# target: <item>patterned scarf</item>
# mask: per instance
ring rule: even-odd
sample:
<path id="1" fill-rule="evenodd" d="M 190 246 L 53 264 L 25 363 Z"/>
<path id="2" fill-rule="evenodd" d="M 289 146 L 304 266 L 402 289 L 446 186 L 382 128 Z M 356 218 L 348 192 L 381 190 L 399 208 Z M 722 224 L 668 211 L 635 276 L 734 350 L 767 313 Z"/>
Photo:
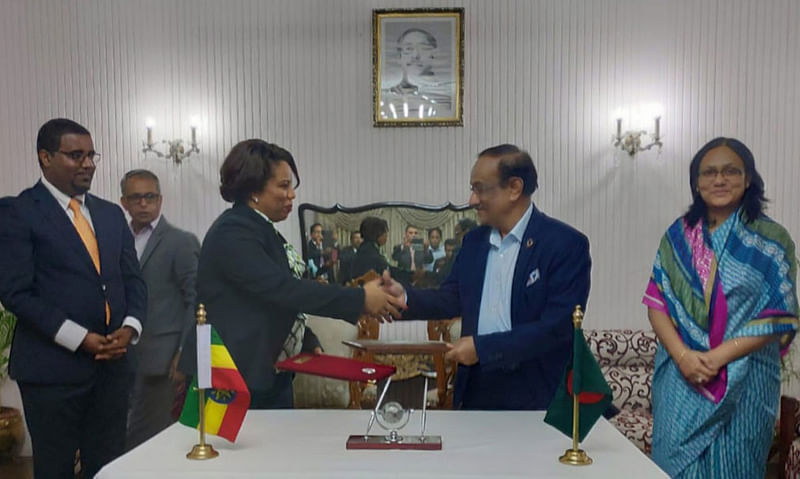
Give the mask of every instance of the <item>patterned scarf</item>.
<path id="1" fill-rule="evenodd" d="M 703 351 L 714 348 L 729 338 L 779 334 L 782 352 L 786 351 L 797 329 L 797 310 L 794 246 L 785 229 L 766 217 L 749 223 L 743 222 L 738 210 L 711 235 L 701 219 L 693 228 L 683 218 L 676 221 L 662 238 L 651 278 L 642 303 L 670 316 L 687 347 Z M 726 368 L 722 368 L 718 376 L 705 386 L 695 386 L 701 394 L 715 403 L 720 402 L 728 387 Z M 749 305 L 729 310 L 730 301 Z M 744 301 L 736 294 L 754 296 L 754 301 Z M 762 278 L 754 285 L 747 278 Z"/>
<path id="2" fill-rule="evenodd" d="M 298 313 L 297 317 L 291 327 L 289 334 L 284 342 L 280 353 L 277 359 L 279 361 L 295 356 L 301 352 L 307 319 L 304 313 Z M 306 266 L 301 256 L 291 244 L 287 242 L 279 232 L 274 228 L 274 224 L 265 214 L 264 216 L 273 227 L 278 237 L 283 244 L 284 249 L 288 262 L 290 270 L 295 278 L 300 279 L 305 272 Z"/>

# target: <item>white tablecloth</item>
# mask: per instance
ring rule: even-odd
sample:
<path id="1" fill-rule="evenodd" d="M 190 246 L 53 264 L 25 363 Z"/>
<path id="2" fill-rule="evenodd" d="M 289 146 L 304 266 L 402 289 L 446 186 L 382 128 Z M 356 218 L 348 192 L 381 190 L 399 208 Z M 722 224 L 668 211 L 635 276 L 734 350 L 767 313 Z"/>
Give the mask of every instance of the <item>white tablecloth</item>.
<path id="1" fill-rule="evenodd" d="M 440 451 L 373 451 L 345 450 L 345 441 L 350 434 L 363 434 L 370 411 L 334 410 L 280 410 L 276 411 L 249 411 L 236 443 L 232 444 L 219 437 L 208 436 L 208 440 L 220 453 L 219 458 L 203 461 L 187 460 L 185 455 L 198 440 L 197 431 L 177 423 L 137 448 L 106 466 L 98 475 L 99 479 L 150 478 L 224 479 L 229 478 L 348 478 L 434 478 L 438 479 L 485 478 L 577 477 L 593 479 L 627 477 L 667 477 L 662 471 L 606 421 L 601 418 L 582 445 L 594 461 L 593 465 L 580 467 L 562 465 L 557 459 L 571 444 L 571 440 L 543 422 L 544 412 L 503 412 L 431 411 L 428 415 L 427 433 L 442 435 L 444 448 Z M 419 413 L 415 413 L 403 433 L 414 434 L 419 432 Z M 376 424 L 372 434 L 383 432 Z"/>

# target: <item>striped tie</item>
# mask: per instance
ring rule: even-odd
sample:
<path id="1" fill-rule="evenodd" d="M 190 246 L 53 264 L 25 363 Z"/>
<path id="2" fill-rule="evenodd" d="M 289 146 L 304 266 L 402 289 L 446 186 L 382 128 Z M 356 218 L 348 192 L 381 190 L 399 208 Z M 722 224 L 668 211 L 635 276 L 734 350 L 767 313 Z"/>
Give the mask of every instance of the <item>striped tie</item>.
<path id="1" fill-rule="evenodd" d="M 74 213 L 74 225 L 92 260 L 98 274 L 101 273 L 99 250 L 95 234 L 86 218 L 82 213 L 80 209 L 80 202 L 74 198 L 70 198 L 69 209 Z M 110 307 L 107 301 L 105 302 L 106 322 L 107 326 L 110 321 Z"/>

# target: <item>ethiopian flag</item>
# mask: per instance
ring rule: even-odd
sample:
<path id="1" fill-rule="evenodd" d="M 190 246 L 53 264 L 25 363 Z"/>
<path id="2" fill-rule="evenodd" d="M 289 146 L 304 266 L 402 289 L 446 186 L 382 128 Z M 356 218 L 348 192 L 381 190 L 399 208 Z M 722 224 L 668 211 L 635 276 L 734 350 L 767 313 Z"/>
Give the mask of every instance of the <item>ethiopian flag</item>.
<path id="1" fill-rule="evenodd" d="M 597 420 L 611 403 L 612 392 L 586 342 L 582 329 L 576 327 L 574 331 L 573 354 L 572 362 L 568 364 L 563 378 L 547 411 L 544 421 L 557 429 L 571 438 L 573 426 L 573 394 L 577 393 L 579 401 L 579 441 L 583 441 Z"/>
<path id="2" fill-rule="evenodd" d="M 198 371 L 187 394 L 179 422 L 190 427 L 199 428 L 199 410 L 198 387 L 206 389 L 204 409 L 205 429 L 207 433 L 220 436 L 234 443 L 250 404 L 250 394 L 227 349 L 219 336 L 210 324 L 197 325 Z"/>

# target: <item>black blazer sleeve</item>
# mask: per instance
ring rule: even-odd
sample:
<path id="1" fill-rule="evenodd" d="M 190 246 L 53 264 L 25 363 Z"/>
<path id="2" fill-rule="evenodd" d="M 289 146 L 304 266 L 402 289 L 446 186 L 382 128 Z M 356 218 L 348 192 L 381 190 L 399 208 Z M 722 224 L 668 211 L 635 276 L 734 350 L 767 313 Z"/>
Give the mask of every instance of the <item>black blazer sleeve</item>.
<path id="1" fill-rule="evenodd" d="M 286 267 L 277 263 L 265 250 L 262 237 L 258 236 L 250 226 L 241 222 L 230 221 L 218 225 L 218 232 L 207 238 L 201 255 L 210 261 L 214 270 L 235 288 L 261 299 L 266 306 L 278 305 L 282 308 L 301 312 L 342 319 L 355 323 L 364 305 L 364 292 L 359 288 L 346 288 L 335 285 L 325 285 L 316 281 L 295 278 Z M 273 234 L 266 233 L 267 241 L 279 241 L 273 229 Z M 288 321 L 295 320 L 289 316 Z"/>

